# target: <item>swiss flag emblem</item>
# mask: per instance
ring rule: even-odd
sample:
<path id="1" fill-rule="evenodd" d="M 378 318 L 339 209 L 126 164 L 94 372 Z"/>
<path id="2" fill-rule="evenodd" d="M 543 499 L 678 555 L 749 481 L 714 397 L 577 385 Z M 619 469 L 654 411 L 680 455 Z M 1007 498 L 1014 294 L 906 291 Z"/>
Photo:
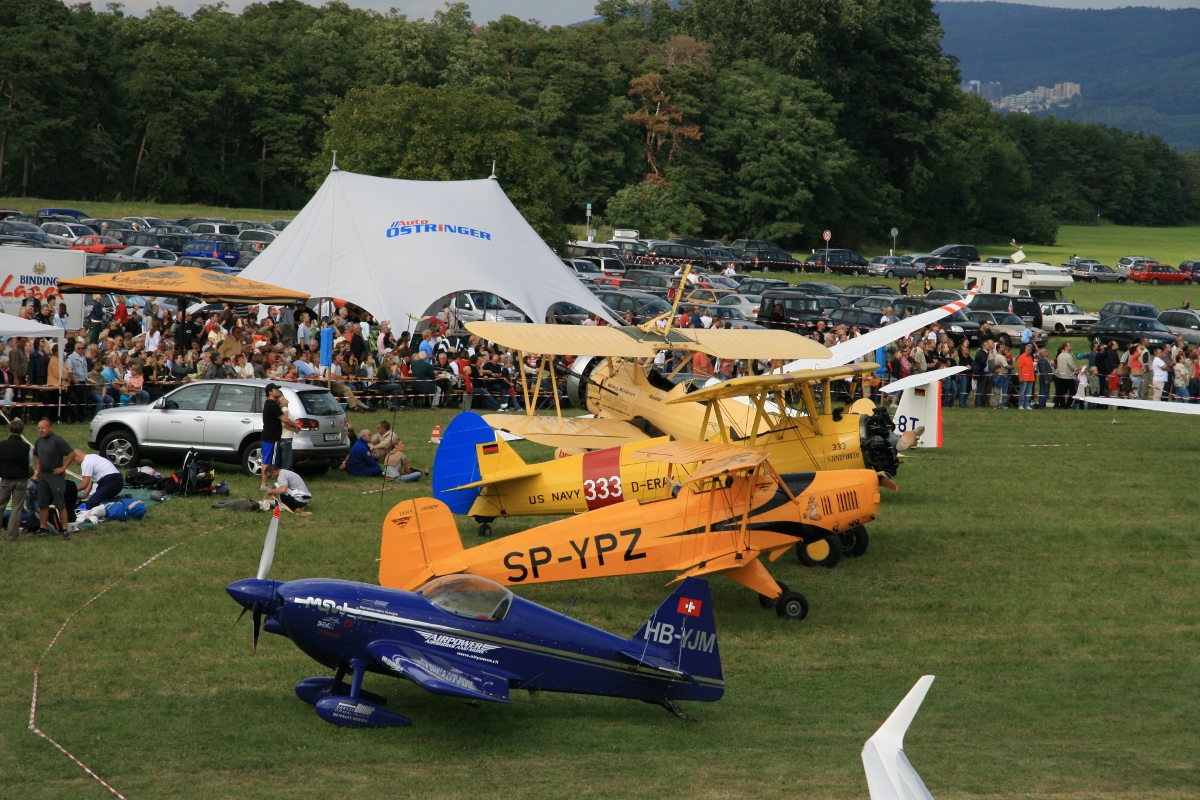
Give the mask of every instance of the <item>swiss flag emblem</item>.
<path id="1" fill-rule="evenodd" d="M 694 600 L 682 596 L 679 600 L 677 611 L 682 614 L 689 616 L 697 617 L 701 614 L 702 601 Z"/>

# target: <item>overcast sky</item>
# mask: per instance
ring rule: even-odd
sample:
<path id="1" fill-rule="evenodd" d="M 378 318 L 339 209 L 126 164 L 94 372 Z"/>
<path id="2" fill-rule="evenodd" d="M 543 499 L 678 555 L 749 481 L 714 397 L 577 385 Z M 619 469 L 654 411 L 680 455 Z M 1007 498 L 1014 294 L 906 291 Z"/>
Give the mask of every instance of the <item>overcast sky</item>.
<path id="1" fill-rule="evenodd" d="M 476 22 L 487 22 L 507 13 L 523 19 L 536 19 L 547 25 L 560 24 L 565 25 L 592 18 L 594 13 L 595 0 L 472 0 L 469 4 Z M 433 12 L 445 6 L 444 0 L 349 0 L 351 6 L 370 8 L 385 12 L 394 7 L 412 18 L 432 18 Z M 1127 0 L 1042 0 L 1029 4 L 1069 8 L 1112 8 L 1134 5 L 1152 5 L 1164 8 L 1199 7 L 1200 0 L 1156 0 L 1152 3 L 1140 3 Z M 139 15 L 158 4 L 157 0 L 123 0 L 127 11 Z M 186 14 L 191 14 L 201 4 L 201 0 L 178 0 L 169 4 Z M 228 0 L 230 10 L 239 11 L 248 4 L 250 0 Z M 103 10 L 106 0 L 95 0 L 92 4 Z M 315 0 L 305 0 L 315 5 L 322 5 Z"/>

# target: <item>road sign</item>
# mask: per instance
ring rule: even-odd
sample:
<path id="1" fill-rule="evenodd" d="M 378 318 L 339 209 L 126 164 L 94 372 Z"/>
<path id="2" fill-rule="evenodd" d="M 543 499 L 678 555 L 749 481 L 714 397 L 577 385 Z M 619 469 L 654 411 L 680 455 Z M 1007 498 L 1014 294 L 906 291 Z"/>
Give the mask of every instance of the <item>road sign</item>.
<path id="1" fill-rule="evenodd" d="M 894 226 L 891 230 L 890 235 L 894 238 L 898 237 L 899 231 L 899 229 L 895 227 Z"/>
<path id="2" fill-rule="evenodd" d="M 823 237 L 824 241 L 829 242 L 831 239 L 831 231 L 825 230 L 823 233 Z"/>

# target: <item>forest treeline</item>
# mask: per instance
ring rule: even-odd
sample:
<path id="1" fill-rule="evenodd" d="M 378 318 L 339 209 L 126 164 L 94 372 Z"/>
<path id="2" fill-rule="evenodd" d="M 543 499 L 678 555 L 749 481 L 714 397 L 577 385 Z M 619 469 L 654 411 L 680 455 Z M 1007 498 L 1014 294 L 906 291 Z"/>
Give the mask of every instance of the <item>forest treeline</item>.
<path id="1" fill-rule="evenodd" d="M 641 228 L 644 233 L 768 238 L 797 247 L 815 246 L 823 228 L 832 228 L 840 244 L 880 241 L 897 225 L 907 242 L 937 244 L 950 240 L 1052 242 L 1059 222 L 1106 220 L 1124 224 L 1172 226 L 1200 219 L 1200 161 L 1147 137 L 1096 125 L 993 113 L 978 98 L 961 93 L 955 60 L 943 52 L 938 18 L 929 0 L 694 0 L 672 9 L 665 0 L 600 0 L 598 23 L 548 28 L 508 16 L 480 26 L 464 3 L 450 5 L 426 22 L 330 2 L 319 8 L 293 0 L 250 5 L 240 15 L 207 5 L 188 18 L 165 6 L 135 18 L 113 3 L 103 12 L 50 0 L 0 0 L 0 195 L 90 199 L 124 198 L 266 208 L 300 208 L 327 172 L 333 148 L 343 169 L 415 179 L 467 179 L 497 175 L 513 200 L 549 240 L 565 235 L 565 222 L 581 222 L 587 202 L 605 223 Z"/>

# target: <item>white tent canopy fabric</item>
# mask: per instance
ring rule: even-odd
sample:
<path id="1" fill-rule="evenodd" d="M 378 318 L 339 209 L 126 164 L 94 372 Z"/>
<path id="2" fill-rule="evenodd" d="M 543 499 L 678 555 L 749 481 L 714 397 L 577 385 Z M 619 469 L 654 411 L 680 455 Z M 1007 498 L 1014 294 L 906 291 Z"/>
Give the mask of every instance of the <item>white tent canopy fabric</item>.
<path id="1" fill-rule="evenodd" d="M 543 321 L 551 304 L 567 301 L 612 320 L 611 314 L 545 244 L 503 192 L 498 180 L 446 181 L 412 181 L 365 176 L 334 169 L 308 204 L 277 238 L 240 276 L 308 293 L 315 298 L 332 297 L 349 301 L 392 323 L 394 330 L 405 330 L 440 298 L 462 290 L 493 293 L 513 303 L 535 322 Z"/>
<path id="2" fill-rule="evenodd" d="M 61 340 L 65 339 L 67 331 L 56 326 L 43 324 L 14 315 L 0 312 L 0 337 L 6 338 L 13 337 L 36 338 L 55 338 Z"/>

